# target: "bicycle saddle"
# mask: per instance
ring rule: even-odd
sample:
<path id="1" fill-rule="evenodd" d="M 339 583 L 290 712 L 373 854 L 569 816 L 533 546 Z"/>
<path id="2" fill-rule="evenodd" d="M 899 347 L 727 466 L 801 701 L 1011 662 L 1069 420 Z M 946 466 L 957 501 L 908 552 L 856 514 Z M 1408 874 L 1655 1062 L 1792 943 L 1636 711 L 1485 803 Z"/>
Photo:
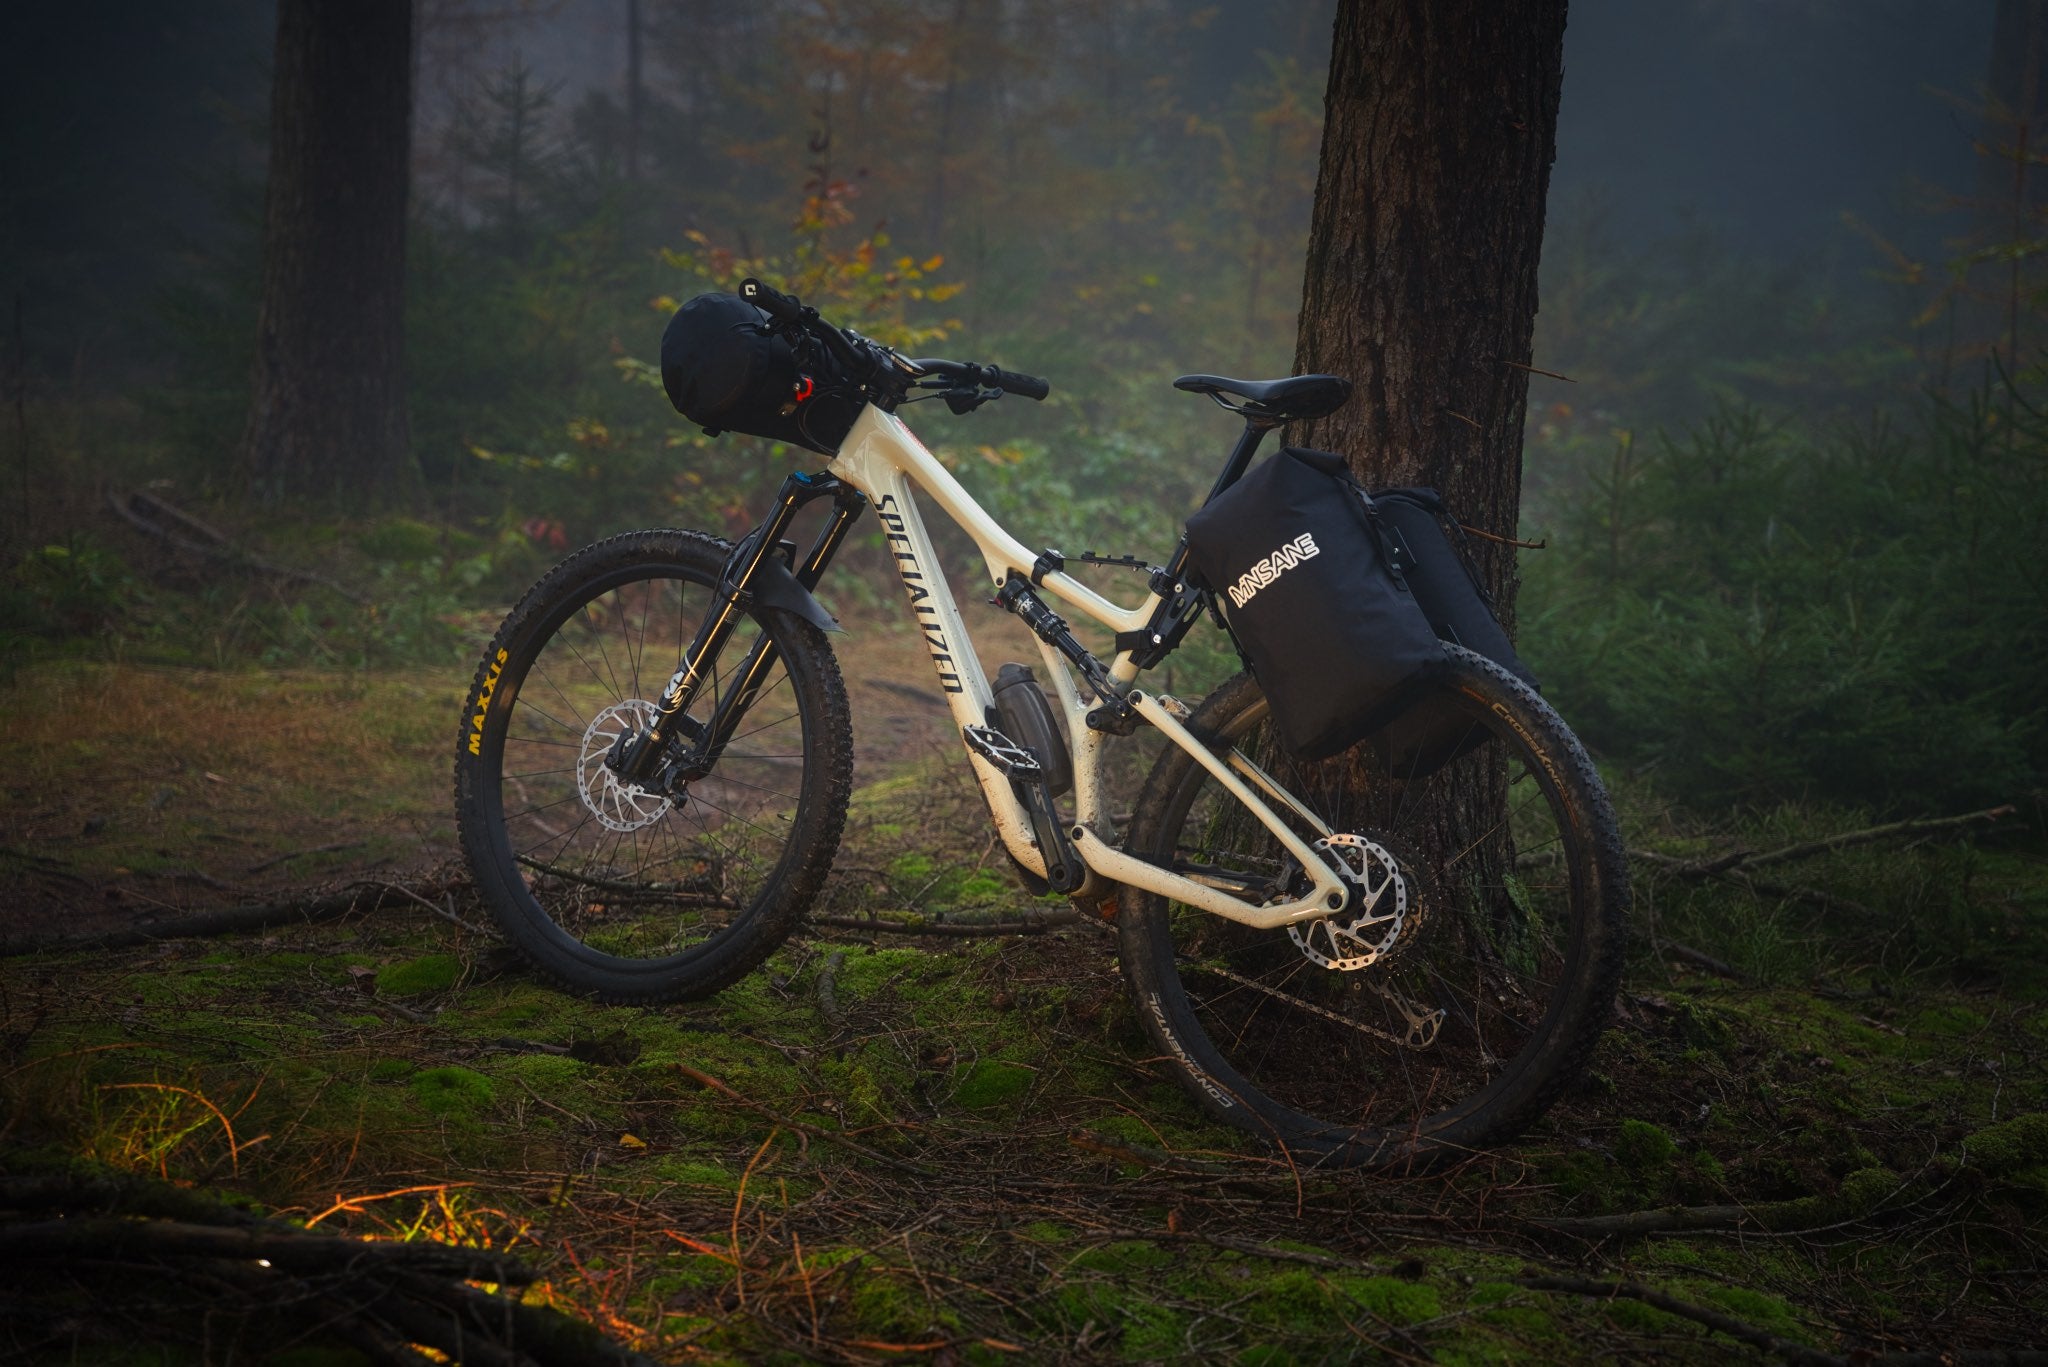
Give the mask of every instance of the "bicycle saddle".
<path id="1" fill-rule="evenodd" d="M 1172 382 L 1176 389 L 1209 395 L 1225 406 L 1258 417 L 1284 422 L 1317 418 L 1334 411 L 1350 398 L 1352 382 L 1337 376 L 1318 374 L 1287 377 L 1269 381 L 1248 381 L 1198 374 L 1180 376 Z M 1226 394 L 1238 396 L 1244 403 L 1231 404 L 1219 396 Z"/>

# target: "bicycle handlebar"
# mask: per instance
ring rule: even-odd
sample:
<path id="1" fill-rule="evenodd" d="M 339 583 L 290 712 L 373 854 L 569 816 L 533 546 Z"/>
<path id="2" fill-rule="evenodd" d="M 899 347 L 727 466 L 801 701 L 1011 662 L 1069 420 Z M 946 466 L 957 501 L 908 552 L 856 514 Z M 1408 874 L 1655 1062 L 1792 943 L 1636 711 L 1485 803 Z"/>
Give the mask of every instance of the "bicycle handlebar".
<path id="1" fill-rule="evenodd" d="M 1041 378 L 1018 372 L 1007 371 L 996 366 L 934 358 L 911 360 L 910 364 L 923 374 L 935 376 L 960 384 L 991 387 L 1036 401 L 1045 399 L 1050 391 L 1049 383 Z"/>
<path id="2" fill-rule="evenodd" d="M 859 343 L 825 321 L 818 311 L 750 276 L 739 284 L 739 295 L 779 322 L 800 326 L 824 343 L 840 359 L 868 379 L 883 371 L 895 354 L 863 339 Z M 933 358 L 902 362 L 914 375 L 939 377 L 959 385 L 986 386 L 1036 401 L 1044 400 L 1051 390 L 1048 382 L 1042 378 L 989 365 Z"/>

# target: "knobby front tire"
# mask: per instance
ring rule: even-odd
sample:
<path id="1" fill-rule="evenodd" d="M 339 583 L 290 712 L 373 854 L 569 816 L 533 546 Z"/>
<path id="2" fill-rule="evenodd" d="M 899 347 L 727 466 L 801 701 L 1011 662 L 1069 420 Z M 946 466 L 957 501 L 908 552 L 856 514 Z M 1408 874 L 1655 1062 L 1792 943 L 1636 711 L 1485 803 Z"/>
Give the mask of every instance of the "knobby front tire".
<path id="1" fill-rule="evenodd" d="M 756 968 L 787 936 L 820 890 L 841 835 L 853 775 L 849 709 L 841 676 L 823 632 L 789 613 L 757 609 L 733 633 L 691 715 L 701 722 L 730 687 L 735 670 L 765 633 L 779 660 L 715 768 L 676 799 L 619 787 L 601 758 L 624 724 L 645 719 L 709 609 L 730 544 L 698 532 L 645 531 L 615 537 L 575 553 L 533 586 L 502 625 L 477 671 L 462 721 L 454 776 L 460 839 L 479 891 L 505 935 L 543 974 L 572 991 L 608 1001 L 650 1003 L 708 995 Z"/>
<path id="2" fill-rule="evenodd" d="M 1219 755 L 1235 750 L 1255 761 L 1342 836 L 1349 865 L 1384 892 L 1374 915 L 1402 907 L 1402 922 L 1358 923 L 1356 939 L 1304 927 L 1306 950 L 1286 929 L 1261 931 L 1130 888 L 1119 921 L 1122 966 L 1159 1055 L 1202 1109 L 1311 1164 L 1384 1166 L 1441 1159 L 1510 1137 L 1544 1113 L 1579 1075 L 1609 1019 L 1622 959 L 1629 897 L 1624 852 L 1608 797 L 1580 744 L 1537 694 L 1484 657 L 1451 647 L 1449 662 L 1403 692 L 1387 731 L 1326 762 L 1298 763 L 1280 750 L 1258 682 L 1242 674 L 1216 689 L 1191 716 L 1189 728 Z M 1190 875 L 1271 888 L 1272 901 L 1298 895 L 1307 884 L 1277 841 L 1189 755 L 1170 747 L 1154 768 L 1134 810 L 1128 849 Z M 1431 736 L 1423 750 L 1390 738 Z M 1303 821 L 1295 829 L 1313 844 L 1319 836 Z"/>

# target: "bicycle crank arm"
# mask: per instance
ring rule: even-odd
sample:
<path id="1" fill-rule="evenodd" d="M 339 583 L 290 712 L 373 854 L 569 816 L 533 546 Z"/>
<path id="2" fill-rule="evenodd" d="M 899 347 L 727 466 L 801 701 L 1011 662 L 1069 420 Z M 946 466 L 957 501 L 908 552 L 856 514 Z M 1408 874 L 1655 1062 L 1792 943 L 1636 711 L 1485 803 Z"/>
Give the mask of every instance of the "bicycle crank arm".
<path id="1" fill-rule="evenodd" d="M 964 726 L 962 735 L 970 751 L 1010 778 L 1013 790 L 1028 813 L 1044 868 L 1046 881 L 1052 891 L 1064 894 L 1078 891 L 1086 881 L 1088 869 L 1063 831 L 1039 756 L 989 727 Z"/>

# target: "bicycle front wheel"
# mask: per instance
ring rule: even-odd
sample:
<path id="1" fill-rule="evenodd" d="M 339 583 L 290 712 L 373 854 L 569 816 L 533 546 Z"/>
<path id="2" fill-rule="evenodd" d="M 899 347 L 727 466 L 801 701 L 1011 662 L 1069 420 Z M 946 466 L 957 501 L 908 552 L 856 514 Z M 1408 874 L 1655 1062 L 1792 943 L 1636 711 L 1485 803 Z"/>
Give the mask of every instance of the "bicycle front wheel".
<path id="1" fill-rule="evenodd" d="M 504 933 L 543 973 L 573 991 L 611 1001 L 653 1002 L 707 995 L 752 970 L 782 941 L 817 894 L 837 848 L 851 786 L 852 750 L 846 695 L 826 638 L 816 627 L 787 613 L 757 609 L 727 642 L 693 716 L 701 722 L 732 689 L 739 664 L 765 639 L 776 660 L 715 768 L 679 793 L 657 794 L 621 784 L 602 759 L 622 730 L 643 725 L 707 612 L 730 545 L 697 532 L 649 531 L 616 537 L 575 553 L 534 586 L 502 625 L 471 687 L 457 755 L 455 793 L 461 840 L 479 890 Z"/>
<path id="2" fill-rule="evenodd" d="M 1277 741 L 1264 692 L 1243 674 L 1212 692 L 1188 723 L 1217 754 L 1261 766 L 1305 808 L 1289 821 L 1353 887 L 1352 908 L 1329 919 L 1263 931 L 1132 889 L 1119 919 L 1122 961 L 1146 1028 L 1185 1088 L 1208 1113 L 1313 1163 L 1384 1165 L 1463 1152 L 1514 1134 L 1544 1112 L 1581 1071 L 1609 1017 L 1621 962 L 1628 897 L 1624 854 L 1610 805 L 1585 751 L 1539 696 L 1488 660 L 1452 647 L 1450 661 L 1401 692 L 1382 733 L 1315 765 L 1290 761 Z M 1150 775 L 1133 816 L 1129 846 L 1137 855 L 1258 903 L 1291 900 L 1308 882 L 1276 838 L 1187 753 L 1169 748 Z"/>

